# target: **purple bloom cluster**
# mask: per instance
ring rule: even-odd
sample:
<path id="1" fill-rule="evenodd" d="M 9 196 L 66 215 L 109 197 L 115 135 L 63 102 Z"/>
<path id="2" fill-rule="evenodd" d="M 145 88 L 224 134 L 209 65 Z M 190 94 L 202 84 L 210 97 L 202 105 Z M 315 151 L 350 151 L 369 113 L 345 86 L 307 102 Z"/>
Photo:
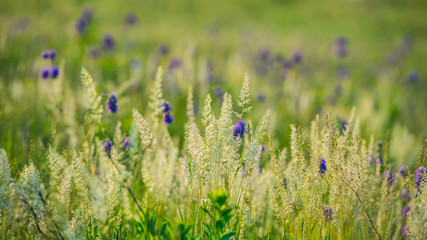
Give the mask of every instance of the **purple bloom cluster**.
<path id="1" fill-rule="evenodd" d="M 325 223 L 332 220 L 333 210 L 329 207 L 327 205 L 323 212 L 324 221 Z"/>
<path id="2" fill-rule="evenodd" d="M 238 137 L 243 138 L 243 136 L 246 131 L 246 122 L 243 120 L 239 120 L 235 125 L 233 128 L 233 136 L 235 137 L 240 136 Z"/>
<path id="3" fill-rule="evenodd" d="M 407 205 L 403 207 L 402 211 L 402 215 L 403 217 L 407 217 L 407 213 L 411 210 L 410 206 Z"/>
<path id="4" fill-rule="evenodd" d="M 260 102 L 264 102 L 266 98 L 266 95 L 265 94 L 260 92 L 257 97 L 258 101 Z"/>
<path id="5" fill-rule="evenodd" d="M 109 96 L 106 108 L 108 109 L 110 113 L 116 113 L 118 109 L 117 100 L 117 98 L 115 94 L 113 93 Z"/>
<path id="6" fill-rule="evenodd" d="M 181 65 L 181 61 L 177 58 L 173 58 L 170 62 L 169 66 L 169 70 L 171 71 L 175 69 L 180 67 Z"/>
<path id="7" fill-rule="evenodd" d="M 319 175 L 322 176 L 324 175 L 327 170 L 326 163 L 325 159 L 322 157 L 321 159 L 321 163 L 319 167 Z"/>
<path id="8" fill-rule="evenodd" d="M 110 34 L 106 34 L 103 39 L 103 49 L 107 51 L 112 50 L 113 50 L 115 46 L 115 42 L 113 36 Z"/>
<path id="9" fill-rule="evenodd" d="M 159 54 L 163 56 L 169 53 L 169 46 L 165 44 L 163 44 L 159 47 L 158 52 L 161 53 Z"/>
<path id="10" fill-rule="evenodd" d="M 386 179 L 389 186 L 390 186 L 394 183 L 394 179 L 393 172 L 390 170 L 385 170 L 382 176 L 382 177 Z"/>
<path id="11" fill-rule="evenodd" d="M 403 238 L 407 238 L 408 236 L 408 229 L 409 231 L 408 225 L 407 227 L 406 225 L 402 227 L 401 230 L 401 234 Z"/>
<path id="12" fill-rule="evenodd" d="M 301 63 L 302 61 L 302 55 L 300 51 L 294 51 L 293 54 L 293 62 L 297 64 Z"/>
<path id="13" fill-rule="evenodd" d="M 57 78 L 59 75 L 60 70 L 59 69 L 57 66 L 53 66 L 50 68 L 42 68 L 41 73 L 40 71 L 40 76 L 42 79 L 53 78 Z M 41 55 L 43 59 L 50 59 L 51 61 L 52 62 L 55 58 L 56 60 L 56 51 L 54 50 L 46 50 Z"/>
<path id="14" fill-rule="evenodd" d="M 421 186 L 422 182 L 426 181 L 425 180 L 425 175 L 427 171 L 425 167 L 421 166 L 416 169 L 415 174 L 416 178 L 415 183 L 418 188 Z"/>
<path id="15" fill-rule="evenodd" d="M 167 124 L 171 125 L 174 120 L 174 118 L 171 113 L 172 109 L 169 103 L 170 102 L 163 102 L 160 107 L 164 109 L 161 111 L 164 113 L 163 118 L 163 122 Z"/>
<path id="16" fill-rule="evenodd" d="M 113 146 L 113 144 L 111 140 L 107 140 L 104 144 L 104 153 L 105 151 L 110 158 L 111 156 L 111 150 Z"/>
<path id="17" fill-rule="evenodd" d="M 408 189 L 404 189 L 401 193 L 401 197 L 403 201 L 409 202 L 411 200 L 410 193 Z"/>
<path id="18" fill-rule="evenodd" d="M 136 15 L 132 13 L 128 13 L 125 18 L 125 19 L 124 23 L 129 26 L 132 26 L 136 24 L 137 19 Z"/>
<path id="19" fill-rule="evenodd" d="M 348 52 L 347 46 L 348 40 L 346 38 L 342 37 L 338 37 L 335 41 L 335 52 L 338 57 L 343 57 L 347 56 Z"/>
<path id="20" fill-rule="evenodd" d="M 401 166 L 397 171 L 399 175 L 405 178 L 408 176 L 408 170 L 406 166 Z"/>
<path id="21" fill-rule="evenodd" d="M 85 31 L 92 18 L 93 13 L 92 9 L 88 8 L 86 8 L 82 14 L 81 16 L 76 23 L 75 28 L 76 26 L 76 30 L 79 34 L 83 34 Z"/>
<path id="22" fill-rule="evenodd" d="M 130 137 L 126 137 L 123 143 L 123 149 L 127 149 L 128 145 L 129 147 L 130 141 Z"/>
<path id="23" fill-rule="evenodd" d="M 43 51 L 42 55 L 41 55 L 43 59 L 47 59 L 54 60 L 56 59 L 56 51 L 54 50 L 47 50 Z"/>

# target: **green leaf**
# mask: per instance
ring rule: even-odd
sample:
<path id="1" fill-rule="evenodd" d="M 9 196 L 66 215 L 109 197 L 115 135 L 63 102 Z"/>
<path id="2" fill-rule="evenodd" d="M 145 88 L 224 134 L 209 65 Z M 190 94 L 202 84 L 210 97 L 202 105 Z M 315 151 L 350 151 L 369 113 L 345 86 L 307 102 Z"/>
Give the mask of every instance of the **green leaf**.
<path id="1" fill-rule="evenodd" d="M 219 239 L 222 240 L 227 240 L 233 237 L 234 235 L 235 237 L 235 233 L 233 232 L 229 232 L 231 233 L 228 233 L 224 235 Z"/>

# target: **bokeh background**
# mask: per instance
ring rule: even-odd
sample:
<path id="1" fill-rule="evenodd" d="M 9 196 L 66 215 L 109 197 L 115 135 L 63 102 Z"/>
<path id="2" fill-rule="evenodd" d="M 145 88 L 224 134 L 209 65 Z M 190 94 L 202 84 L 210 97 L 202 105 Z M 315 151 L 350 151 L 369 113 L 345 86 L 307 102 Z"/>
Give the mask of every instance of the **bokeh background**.
<path id="1" fill-rule="evenodd" d="M 131 109 L 135 107 L 144 113 L 157 66 L 162 66 L 165 71 L 164 89 L 166 98 L 174 109 L 175 121 L 169 129 L 175 141 L 182 145 L 185 125 L 187 119 L 185 110 L 188 87 L 193 86 L 196 114 L 200 117 L 203 100 L 208 93 L 214 97 L 215 111 L 219 111 L 223 92 L 229 92 L 237 99 L 245 72 L 251 77 L 251 91 L 254 108 L 248 118 L 258 121 L 269 108 L 272 112 L 272 126 L 270 130 L 276 147 L 287 147 L 291 124 L 307 127 L 318 113 L 322 119 L 330 112 L 337 116 L 338 123 L 343 129 L 353 107 L 360 122 L 362 135 L 369 142 L 373 134 L 375 142 L 386 142 L 393 170 L 402 165 L 414 166 L 427 135 L 427 1 L 371 0 L 327 0 L 321 1 L 239 0 L 123 1 L 18 1 L 2 1 L 0 10 L 0 145 L 8 153 L 13 171 L 21 170 L 31 157 L 45 157 L 44 147 L 55 144 L 70 150 L 79 144 L 74 132 L 81 122 L 85 104 L 79 70 L 84 66 L 93 74 L 99 92 L 105 93 L 105 102 L 112 91 L 118 95 L 119 111 L 113 117 L 105 112 L 104 128 L 112 133 L 118 120 L 122 122 L 122 129 L 128 132 L 132 125 Z M 40 69 L 49 63 L 40 57 L 45 49 L 55 49 L 58 56 L 54 63 L 60 67 L 59 79 L 40 80 Z"/>

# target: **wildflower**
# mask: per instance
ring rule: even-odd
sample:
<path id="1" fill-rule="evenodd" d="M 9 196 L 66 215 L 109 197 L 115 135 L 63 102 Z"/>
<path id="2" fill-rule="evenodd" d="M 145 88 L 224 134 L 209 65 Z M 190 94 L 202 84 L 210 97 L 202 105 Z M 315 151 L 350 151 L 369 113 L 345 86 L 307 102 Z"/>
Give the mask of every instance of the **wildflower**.
<path id="1" fill-rule="evenodd" d="M 56 59 L 56 51 L 54 50 L 45 50 L 47 51 L 43 51 L 42 56 L 43 59 L 49 59 L 53 60 Z"/>
<path id="2" fill-rule="evenodd" d="M 163 56 L 166 55 L 169 51 L 169 46 L 165 44 L 163 44 L 159 47 L 158 52 L 161 53 L 159 54 Z"/>
<path id="3" fill-rule="evenodd" d="M 169 70 L 171 70 L 171 71 L 181 66 L 181 61 L 177 58 L 173 58 L 170 63 L 169 66 Z"/>
<path id="4" fill-rule="evenodd" d="M 383 173 L 382 177 L 387 179 L 388 186 L 389 184 L 390 186 L 394 183 L 394 179 L 393 172 L 391 170 L 387 170 Z"/>
<path id="5" fill-rule="evenodd" d="M 420 187 L 421 183 L 423 180 L 424 176 L 426 173 L 426 168 L 425 168 L 422 166 L 421 166 L 417 168 L 415 172 L 416 178 L 415 183 L 417 187 Z"/>
<path id="6" fill-rule="evenodd" d="M 111 140 L 107 140 L 104 144 L 104 153 L 105 151 L 110 158 L 110 156 L 111 150 L 113 146 L 113 144 Z"/>
<path id="7" fill-rule="evenodd" d="M 223 92 L 222 88 L 218 87 L 217 89 L 216 87 L 215 94 L 218 98 L 222 100 L 224 95 L 224 90 Z"/>
<path id="8" fill-rule="evenodd" d="M 40 77 L 43 79 L 47 79 L 49 76 L 50 70 L 47 68 L 43 68 L 40 73 Z"/>
<path id="9" fill-rule="evenodd" d="M 288 70 L 292 68 L 292 62 L 290 61 L 286 61 L 283 66 L 285 70 Z"/>
<path id="10" fill-rule="evenodd" d="M 409 202 L 411 200 L 410 193 L 408 189 L 404 189 L 401 193 L 401 197 L 403 201 L 405 201 Z"/>
<path id="11" fill-rule="evenodd" d="M 103 46 L 104 50 L 110 50 L 114 49 L 115 44 L 113 36 L 109 34 L 108 34 L 104 36 L 103 41 Z"/>
<path id="12" fill-rule="evenodd" d="M 262 145 L 261 147 L 261 151 L 264 152 L 268 151 L 267 150 L 266 146 Z"/>
<path id="13" fill-rule="evenodd" d="M 326 162 L 322 156 L 321 161 L 321 163 L 319 169 L 319 175 L 322 176 L 324 175 L 327 169 L 326 164 Z"/>
<path id="14" fill-rule="evenodd" d="M 164 123 L 171 125 L 174 120 L 174 118 L 171 113 L 166 113 L 165 115 L 164 113 L 163 119 Z"/>
<path id="15" fill-rule="evenodd" d="M 123 149 L 126 149 L 128 147 L 130 140 L 130 138 L 128 137 L 126 138 L 125 139 L 123 145 Z"/>
<path id="16" fill-rule="evenodd" d="M 411 71 L 408 76 L 408 79 L 412 82 L 417 82 L 418 80 L 418 75 L 416 71 Z"/>
<path id="17" fill-rule="evenodd" d="M 399 174 L 400 175 L 405 178 L 408 176 L 408 170 L 406 166 L 401 166 L 397 171 Z"/>
<path id="18" fill-rule="evenodd" d="M 335 52 L 338 57 L 345 57 L 347 54 L 348 53 L 347 48 L 347 42 L 348 42 L 346 38 L 342 37 L 338 37 L 335 41 Z"/>
<path id="19" fill-rule="evenodd" d="M 116 113 L 118 109 L 117 100 L 116 94 L 112 93 L 109 98 L 107 104 L 106 108 L 108 109 L 110 113 Z"/>
<path id="20" fill-rule="evenodd" d="M 265 94 L 263 93 L 259 93 L 257 98 L 259 102 L 264 102 L 266 98 Z"/>
<path id="21" fill-rule="evenodd" d="M 259 51 L 259 56 L 261 60 L 261 61 L 265 62 L 270 54 L 270 52 L 268 48 L 264 48 Z"/>
<path id="22" fill-rule="evenodd" d="M 51 78 L 57 78 L 59 74 L 59 68 L 57 66 L 53 66 L 50 70 L 49 74 Z"/>
<path id="23" fill-rule="evenodd" d="M 88 8 L 86 9 L 85 9 L 81 16 L 77 21 L 75 27 L 76 27 L 76 31 L 80 34 L 85 33 L 83 32 L 87 29 L 86 28 L 90 22 L 92 18 L 92 9 Z"/>
<path id="24" fill-rule="evenodd" d="M 401 229 L 401 233 L 402 237 L 406 238 L 407 236 L 408 238 L 408 230 L 409 230 L 408 226 L 403 226 Z"/>
<path id="25" fill-rule="evenodd" d="M 125 24 L 129 26 L 131 26 L 135 25 L 135 24 L 137 20 L 136 16 L 134 16 L 136 15 L 132 13 L 128 13 L 125 18 Z"/>
<path id="26" fill-rule="evenodd" d="M 302 55 L 300 51 L 294 51 L 293 54 L 293 59 L 294 63 L 298 64 L 302 62 Z"/>
<path id="27" fill-rule="evenodd" d="M 341 79 L 346 79 L 348 77 L 349 73 L 348 69 L 344 67 L 340 67 L 338 70 L 338 77 Z"/>
<path id="28" fill-rule="evenodd" d="M 402 211 L 402 215 L 403 217 L 407 217 L 407 213 L 411 210 L 410 206 L 407 205 L 403 207 Z"/>
<path id="29" fill-rule="evenodd" d="M 160 106 L 164 108 L 162 112 L 165 113 L 171 112 L 172 110 L 171 106 L 170 106 L 169 102 L 164 102 L 161 104 L 162 105 Z"/>
<path id="30" fill-rule="evenodd" d="M 324 221 L 325 223 L 332 220 L 333 211 L 330 207 L 326 206 L 325 210 L 323 212 Z"/>
<path id="31" fill-rule="evenodd" d="M 245 133 L 246 129 L 245 130 L 246 124 L 247 123 L 243 120 L 239 120 L 235 125 L 233 128 L 233 135 L 234 137 L 239 136 L 241 137 L 239 138 L 243 138 L 243 134 Z"/>

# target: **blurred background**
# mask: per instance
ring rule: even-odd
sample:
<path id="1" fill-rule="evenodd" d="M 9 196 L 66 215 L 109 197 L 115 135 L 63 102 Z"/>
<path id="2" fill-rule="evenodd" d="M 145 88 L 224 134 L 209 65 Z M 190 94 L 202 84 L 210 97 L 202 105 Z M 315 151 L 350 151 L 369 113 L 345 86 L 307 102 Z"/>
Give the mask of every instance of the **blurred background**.
<path id="1" fill-rule="evenodd" d="M 164 68 L 164 98 L 171 103 L 175 119 L 169 129 L 175 141 L 182 146 L 184 126 L 187 121 L 185 106 L 189 85 L 193 86 L 195 115 L 200 118 L 204 97 L 209 93 L 214 99 L 214 109 L 218 114 L 224 92 L 230 92 L 236 102 L 245 72 L 250 76 L 253 111 L 246 117 L 257 123 L 268 109 L 272 109 L 272 125 L 270 130 L 277 148 L 287 147 L 291 124 L 307 127 L 318 113 L 323 120 L 328 113 L 336 114 L 338 129 L 344 129 L 353 106 L 360 123 L 362 136 L 369 142 L 387 142 L 388 156 L 393 169 L 403 165 L 413 166 L 427 137 L 427 7 L 427 1 L 363 0 L 271 0 L 257 1 L 253 0 L 215 1 L 206 0 L 156 1 L 137 0 L 127 1 L 30 1 L 19 0 L 15 1 L 2 1 L 0 11 L 0 130 L 0 147 L 4 147 L 12 162 L 12 170 L 20 169 L 31 157 L 45 156 L 44 147 L 54 144 L 70 150 L 79 145 L 78 130 L 86 104 L 79 71 L 84 65 L 94 77 L 98 93 L 104 93 L 103 103 L 113 91 L 117 96 L 119 108 L 118 114 L 104 113 L 103 128 L 112 134 L 119 120 L 125 133 L 132 125 L 131 109 L 135 107 L 144 114 L 157 65 Z M 40 79 L 41 68 L 57 64 L 61 72 L 57 79 Z M 55 48 L 58 57 L 51 62 L 41 58 L 42 51 Z"/>

